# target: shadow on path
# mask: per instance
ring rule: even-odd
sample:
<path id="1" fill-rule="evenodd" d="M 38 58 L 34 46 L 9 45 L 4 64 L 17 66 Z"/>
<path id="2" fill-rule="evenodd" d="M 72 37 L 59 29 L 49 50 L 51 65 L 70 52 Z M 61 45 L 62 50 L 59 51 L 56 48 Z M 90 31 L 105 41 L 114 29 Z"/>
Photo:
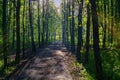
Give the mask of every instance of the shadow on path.
<path id="1" fill-rule="evenodd" d="M 72 78 L 69 73 L 65 64 L 65 57 L 67 53 L 68 55 L 68 53 L 65 47 L 60 43 L 54 43 L 50 45 L 42 50 L 39 50 L 36 56 L 29 61 L 19 74 L 15 77 L 10 79 L 11 80 L 72 80 Z"/>

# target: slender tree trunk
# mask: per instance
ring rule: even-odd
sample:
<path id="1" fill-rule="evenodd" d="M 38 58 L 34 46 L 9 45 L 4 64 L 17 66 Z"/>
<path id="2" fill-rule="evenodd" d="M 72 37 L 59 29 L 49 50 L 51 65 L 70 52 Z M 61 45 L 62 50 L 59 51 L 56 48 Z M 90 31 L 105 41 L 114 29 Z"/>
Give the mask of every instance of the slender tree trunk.
<path id="1" fill-rule="evenodd" d="M 96 7 L 97 7 L 96 4 L 96 0 L 90 0 L 92 12 L 92 16 L 93 28 L 93 40 L 94 54 L 95 61 L 96 69 L 96 74 L 97 80 L 103 80 L 102 73 L 102 67 L 100 54 L 99 45 L 99 31 L 98 26 L 99 28 L 98 21 L 98 17 Z"/>
<path id="2" fill-rule="evenodd" d="M 81 0 L 81 4 L 80 2 L 79 7 L 78 20 L 78 37 L 77 50 L 77 57 L 78 61 L 81 61 L 81 51 L 80 53 L 82 46 L 82 16 L 83 4 L 83 0 Z"/>
<path id="3" fill-rule="evenodd" d="M 111 0 L 111 18 L 112 16 L 111 21 L 111 46 L 109 47 L 112 47 L 113 43 L 113 31 L 114 21 L 114 17 L 113 19 L 114 15 L 114 5 L 113 7 L 114 3 L 113 0 Z"/>
<path id="4" fill-rule="evenodd" d="M 91 15 L 90 10 L 90 4 L 88 2 L 87 7 L 87 25 L 86 38 L 86 49 L 85 60 L 85 64 L 88 63 L 89 57 L 89 53 L 90 41 L 90 13 Z"/>
<path id="5" fill-rule="evenodd" d="M 49 37 L 48 35 L 49 31 L 49 27 L 48 29 L 49 23 L 49 0 L 46 0 L 46 8 L 47 6 L 46 13 L 46 18 L 45 16 L 46 20 L 46 45 L 48 43 Z"/>
<path id="6" fill-rule="evenodd" d="M 16 54 L 16 58 L 15 56 L 16 63 L 19 63 L 20 61 L 20 0 L 17 0 L 16 13 L 16 42 L 17 40 L 16 47 L 17 45 Z"/>
<path id="7" fill-rule="evenodd" d="M 3 52 L 4 64 L 4 68 L 7 67 L 7 32 L 6 19 L 6 10 L 7 0 L 3 0 L 2 10 L 3 8 L 2 16 L 3 14 L 2 21 L 2 30 L 3 44 Z"/>
<path id="8" fill-rule="evenodd" d="M 14 49 L 15 43 L 14 45 L 15 41 L 15 31 L 16 19 L 15 21 L 16 15 L 16 5 L 15 0 L 13 1 L 14 9 L 14 13 L 13 17 L 14 17 L 13 23 L 12 36 L 12 45 L 13 51 Z"/>
<path id="9" fill-rule="evenodd" d="M 67 10 L 66 5 L 67 7 L 66 2 L 65 0 L 63 2 L 63 8 L 64 12 L 63 10 L 64 14 L 64 43 L 67 48 Z"/>
<path id="10" fill-rule="evenodd" d="M 67 0 L 66 7 L 66 45 L 68 49 L 68 47 L 69 42 L 68 44 L 69 40 L 68 30 L 69 32 L 68 27 L 68 17 L 69 19 L 68 10 L 68 0 Z"/>
<path id="11" fill-rule="evenodd" d="M 24 0 L 23 11 L 22 24 L 23 28 L 22 26 L 23 30 L 23 35 L 22 46 L 22 50 L 23 54 L 22 57 L 24 57 L 24 53 L 25 43 L 25 30 L 24 23 L 25 19 L 24 21 L 25 12 L 24 14 L 25 10 L 25 0 Z"/>
<path id="12" fill-rule="evenodd" d="M 41 45 L 40 42 L 40 4 L 39 0 L 38 1 L 38 39 L 39 49 Z"/>
<path id="13" fill-rule="evenodd" d="M 74 0 L 72 0 L 72 20 L 71 33 L 71 51 L 74 52 L 75 50 L 75 38 L 74 35 L 75 37 L 74 32 L 75 25 L 74 14 Z"/>
<path id="14" fill-rule="evenodd" d="M 6 26 L 8 26 L 10 27 L 7 27 L 7 31 L 8 41 L 7 39 L 8 43 L 8 48 L 10 48 L 10 45 L 9 45 L 11 41 L 10 38 L 11 40 L 10 34 L 11 36 L 11 22 L 12 24 L 11 20 L 12 22 L 11 17 L 12 12 L 12 8 L 11 4 L 12 6 L 12 1 L 8 0 L 7 6 L 8 4 L 7 9 L 7 15 L 8 13 L 7 18 L 7 22 Z"/>
<path id="15" fill-rule="evenodd" d="M 104 28 L 103 29 L 104 33 L 103 44 L 103 48 L 107 47 L 106 46 L 106 0 L 104 0 Z"/>
<path id="16" fill-rule="evenodd" d="M 51 28 L 51 34 L 50 33 L 51 39 L 52 42 L 53 40 L 53 36 L 52 38 L 53 33 L 52 32 L 53 32 Z M 53 26 L 53 21 L 52 23 L 53 20 L 51 16 L 51 22 L 50 23 L 52 29 Z"/>
<path id="17" fill-rule="evenodd" d="M 31 44 L 30 41 L 29 37 L 30 38 L 29 34 L 30 36 L 30 24 L 27 24 L 25 25 L 26 29 L 26 34 L 25 32 L 26 36 L 25 38 L 27 38 L 25 40 L 27 45 Z M 25 19 L 26 17 L 25 23 L 29 23 L 29 0 L 28 0 L 26 4 L 26 8 Z M 28 7 L 27 8 L 27 6 L 28 6 Z"/>
<path id="18" fill-rule="evenodd" d="M 62 13 L 63 11 L 63 15 L 62 28 L 62 32 L 63 44 L 65 44 L 65 0 L 63 2 L 63 8 Z"/>
<path id="19" fill-rule="evenodd" d="M 108 37 L 107 35 L 108 39 L 108 45 L 110 48 L 110 37 L 111 39 L 110 33 L 111 21 L 110 15 L 111 13 L 110 0 L 108 0 L 108 14 L 107 12 L 108 16 Z"/>
<path id="20" fill-rule="evenodd" d="M 32 48 L 32 52 L 36 52 L 36 49 L 34 39 L 34 34 L 33 36 L 34 32 L 34 31 L 32 23 L 32 13 L 31 8 L 32 10 L 31 3 L 30 1 L 32 0 L 29 0 L 29 12 L 30 24 L 31 36 L 31 42 Z"/>
<path id="21" fill-rule="evenodd" d="M 45 40 L 44 42 L 45 38 L 44 40 L 45 32 L 45 27 L 44 29 L 45 25 L 45 19 L 44 15 L 45 11 L 44 6 L 44 0 L 43 1 L 43 7 L 42 20 L 42 25 L 43 23 L 42 30 L 42 45 L 44 45 Z"/>

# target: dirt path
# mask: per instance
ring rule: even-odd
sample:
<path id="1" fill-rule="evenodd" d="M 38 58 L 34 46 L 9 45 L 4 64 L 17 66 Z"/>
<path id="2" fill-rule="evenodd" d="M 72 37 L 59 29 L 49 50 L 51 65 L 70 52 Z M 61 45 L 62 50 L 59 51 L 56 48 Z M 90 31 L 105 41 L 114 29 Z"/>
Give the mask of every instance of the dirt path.
<path id="1" fill-rule="evenodd" d="M 9 79 L 12 80 L 72 80 L 72 77 L 70 75 L 66 65 L 65 64 L 65 55 L 68 54 L 68 53 L 65 47 L 60 44 L 62 43 L 56 43 L 52 44 L 44 49 L 45 50 L 40 51 L 42 50 L 37 51 L 40 52 L 33 58 L 29 61 L 28 62 L 18 75 L 13 78 Z"/>

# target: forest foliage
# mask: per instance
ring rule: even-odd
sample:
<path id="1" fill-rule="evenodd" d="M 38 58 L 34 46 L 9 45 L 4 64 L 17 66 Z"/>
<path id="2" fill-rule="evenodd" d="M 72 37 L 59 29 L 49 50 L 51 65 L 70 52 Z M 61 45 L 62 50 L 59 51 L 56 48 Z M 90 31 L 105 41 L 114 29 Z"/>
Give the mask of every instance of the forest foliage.
<path id="1" fill-rule="evenodd" d="M 95 79 L 100 80 L 119 80 L 120 78 L 120 26 L 120 10 L 119 8 L 120 4 L 120 0 L 62 0 L 61 3 L 60 7 L 56 7 L 56 6 L 53 0 L 0 0 L 0 77 L 4 74 L 9 73 L 16 68 L 16 65 L 19 64 L 22 59 L 24 59 L 32 54 L 35 54 L 37 48 L 40 48 L 52 42 L 58 41 L 62 41 L 63 43 L 68 49 L 70 51 L 75 55 L 81 67 L 82 64 L 84 68 L 89 75 L 86 77 L 90 77 L 91 80 Z M 32 51 L 30 55 L 25 51 Z M 80 66 L 76 63 L 75 64 L 76 66 Z"/>

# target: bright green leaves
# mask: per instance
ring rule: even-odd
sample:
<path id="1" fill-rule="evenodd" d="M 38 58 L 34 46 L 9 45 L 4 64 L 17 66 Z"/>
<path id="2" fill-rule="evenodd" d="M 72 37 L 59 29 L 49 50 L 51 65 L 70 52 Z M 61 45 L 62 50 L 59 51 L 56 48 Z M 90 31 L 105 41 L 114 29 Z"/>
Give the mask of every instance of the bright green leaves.
<path id="1" fill-rule="evenodd" d="M 85 0 L 86 4 L 90 3 L 89 2 L 89 0 Z"/>

